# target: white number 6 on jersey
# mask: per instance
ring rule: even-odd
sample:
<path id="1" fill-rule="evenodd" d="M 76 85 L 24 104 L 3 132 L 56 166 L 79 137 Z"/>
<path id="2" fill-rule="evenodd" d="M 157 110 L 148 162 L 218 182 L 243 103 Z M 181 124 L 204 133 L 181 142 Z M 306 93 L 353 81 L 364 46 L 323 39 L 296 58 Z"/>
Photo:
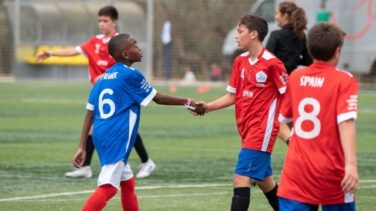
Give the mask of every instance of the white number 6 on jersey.
<path id="1" fill-rule="evenodd" d="M 296 120 L 294 125 L 296 134 L 300 137 L 306 139 L 312 139 L 317 137 L 320 133 L 321 129 L 321 125 L 320 121 L 317 117 L 320 111 L 320 105 L 319 101 L 314 98 L 305 98 L 299 103 L 298 108 L 299 117 Z M 305 121 L 311 121 L 313 124 L 313 129 L 309 131 L 304 131 L 302 128 L 302 123 Z M 311 105 L 314 109 L 310 112 L 306 112 L 304 109 L 306 105 Z"/>
<path id="2" fill-rule="evenodd" d="M 100 116 L 102 119 L 106 119 L 112 116 L 115 112 L 115 104 L 110 98 L 104 99 L 104 95 L 107 94 L 111 95 L 113 94 L 113 90 L 111 89 L 105 89 L 100 93 L 99 98 L 99 110 Z M 108 113 L 104 113 L 103 107 L 107 104 L 110 108 L 110 111 Z"/>

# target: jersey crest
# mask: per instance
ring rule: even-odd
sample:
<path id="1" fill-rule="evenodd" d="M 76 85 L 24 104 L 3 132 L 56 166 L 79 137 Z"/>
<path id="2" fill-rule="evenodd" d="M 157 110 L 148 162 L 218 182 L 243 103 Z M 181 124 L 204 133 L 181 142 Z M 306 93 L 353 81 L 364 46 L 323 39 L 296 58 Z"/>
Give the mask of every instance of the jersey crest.
<path id="1" fill-rule="evenodd" d="M 265 83 L 267 79 L 267 77 L 266 73 L 261 70 L 262 71 L 257 72 L 256 75 L 256 81 L 259 83 Z"/>

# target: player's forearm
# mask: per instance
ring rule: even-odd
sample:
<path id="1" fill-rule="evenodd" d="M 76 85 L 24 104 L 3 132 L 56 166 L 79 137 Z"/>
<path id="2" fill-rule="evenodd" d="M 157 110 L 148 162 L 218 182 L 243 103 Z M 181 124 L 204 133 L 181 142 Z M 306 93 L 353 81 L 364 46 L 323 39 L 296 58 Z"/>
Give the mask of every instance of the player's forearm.
<path id="1" fill-rule="evenodd" d="M 161 94 L 157 93 L 155 97 L 153 99 L 154 102 L 158 104 L 165 105 L 185 105 L 187 101 L 187 99 L 174 97 Z"/>
<path id="2" fill-rule="evenodd" d="M 206 108 L 207 110 L 207 112 L 218 110 L 229 106 L 234 104 L 235 102 L 235 95 L 231 93 L 227 93 L 227 94 L 218 99 L 207 104 Z"/>
<path id="3" fill-rule="evenodd" d="M 279 138 L 286 142 L 288 139 L 289 141 L 289 139 L 291 132 L 290 128 L 289 127 L 286 123 L 282 123 L 281 122 L 279 131 L 278 136 Z"/>
<path id="4" fill-rule="evenodd" d="M 93 119 L 93 113 L 92 111 L 88 111 L 85 117 L 85 118 L 81 134 L 79 149 L 80 148 L 84 150 L 85 150 L 86 146 L 86 143 L 87 137 L 90 131 Z"/>
<path id="5" fill-rule="evenodd" d="M 80 54 L 73 48 L 67 48 L 69 49 L 55 50 L 48 51 L 46 52 L 50 55 L 48 56 L 58 56 L 62 57 L 67 56 L 74 56 Z"/>
<path id="6" fill-rule="evenodd" d="M 348 120 L 339 124 L 339 130 L 341 142 L 342 149 L 344 154 L 345 162 L 346 165 L 350 165 L 357 166 L 356 151 L 356 129 L 354 120 Z"/>

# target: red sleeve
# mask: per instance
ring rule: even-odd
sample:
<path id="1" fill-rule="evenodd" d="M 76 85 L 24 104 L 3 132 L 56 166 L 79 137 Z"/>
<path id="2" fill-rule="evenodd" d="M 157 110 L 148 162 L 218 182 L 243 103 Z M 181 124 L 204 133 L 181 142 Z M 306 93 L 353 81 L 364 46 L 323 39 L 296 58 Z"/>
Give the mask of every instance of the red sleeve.
<path id="1" fill-rule="evenodd" d="M 288 75 L 286 70 L 283 64 L 280 60 L 276 59 L 272 66 L 272 78 L 276 86 L 280 93 L 280 94 L 284 94 L 285 93 L 288 79 Z"/>
<path id="2" fill-rule="evenodd" d="M 336 110 L 337 118 L 337 124 L 350 119 L 356 119 L 357 117 L 358 92 L 358 84 L 356 80 L 353 76 L 350 77 L 346 79 L 342 80 L 341 80 L 339 89 L 338 93 L 339 92 L 337 100 L 337 112 Z"/>
<path id="3" fill-rule="evenodd" d="M 283 95 L 282 100 L 281 108 L 280 113 L 278 118 L 281 123 L 287 123 L 292 122 L 292 114 L 291 99 L 291 95 L 290 91 L 291 89 L 288 84 L 287 86 L 286 93 Z"/>
<path id="4" fill-rule="evenodd" d="M 239 56 L 234 60 L 233 64 L 231 76 L 226 90 L 230 93 L 236 93 L 236 87 L 237 87 L 240 74 L 239 75 L 240 67 L 241 56 Z"/>
<path id="5" fill-rule="evenodd" d="M 90 49 L 93 49 L 93 43 L 94 37 L 92 37 L 92 38 L 88 40 L 84 43 L 81 44 L 80 47 L 83 52 L 87 55 L 91 52 L 93 51 Z"/>

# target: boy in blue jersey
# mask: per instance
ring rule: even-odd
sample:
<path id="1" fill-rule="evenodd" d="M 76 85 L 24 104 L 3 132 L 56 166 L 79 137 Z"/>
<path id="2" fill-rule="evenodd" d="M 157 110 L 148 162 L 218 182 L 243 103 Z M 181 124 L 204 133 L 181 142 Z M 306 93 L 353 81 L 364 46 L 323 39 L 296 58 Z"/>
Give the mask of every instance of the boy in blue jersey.
<path id="1" fill-rule="evenodd" d="M 73 159 L 73 163 L 76 167 L 80 167 L 83 163 L 85 159 L 85 153 L 86 137 L 89 132 L 91 124 L 93 124 L 93 139 L 95 147 L 98 152 L 100 163 L 102 167 L 98 180 L 98 186 L 96 190 L 89 198 L 85 204 L 82 210 L 100 210 L 106 205 L 107 201 L 115 195 L 119 188 L 121 191 L 121 198 L 123 209 L 125 208 L 124 199 L 132 196 L 134 205 L 131 211 L 138 210 L 138 204 L 136 195 L 134 189 L 135 184 L 133 174 L 127 161 L 136 138 L 140 117 L 140 106 L 147 106 L 152 99 L 156 104 L 173 105 L 184 105 L 188 108 L 195 109 L 196 103 L 189 99 L 177 98 L 160 94 L 152 87 L 148 83 L 141 73 L 137 69 L 130 67 L 133 63 L 141 61 L 142 54 L 135 39 L 131 36 L 127 34 L 120 34 L 113 37 L 108 44 L 108 50 L 111 55 L 116 61 L 115 65 L 108 69 L 93 87 L 90 93 L 87 105 L 88 110 L 85 119 L 82 131 L 80 145 Z"/>

